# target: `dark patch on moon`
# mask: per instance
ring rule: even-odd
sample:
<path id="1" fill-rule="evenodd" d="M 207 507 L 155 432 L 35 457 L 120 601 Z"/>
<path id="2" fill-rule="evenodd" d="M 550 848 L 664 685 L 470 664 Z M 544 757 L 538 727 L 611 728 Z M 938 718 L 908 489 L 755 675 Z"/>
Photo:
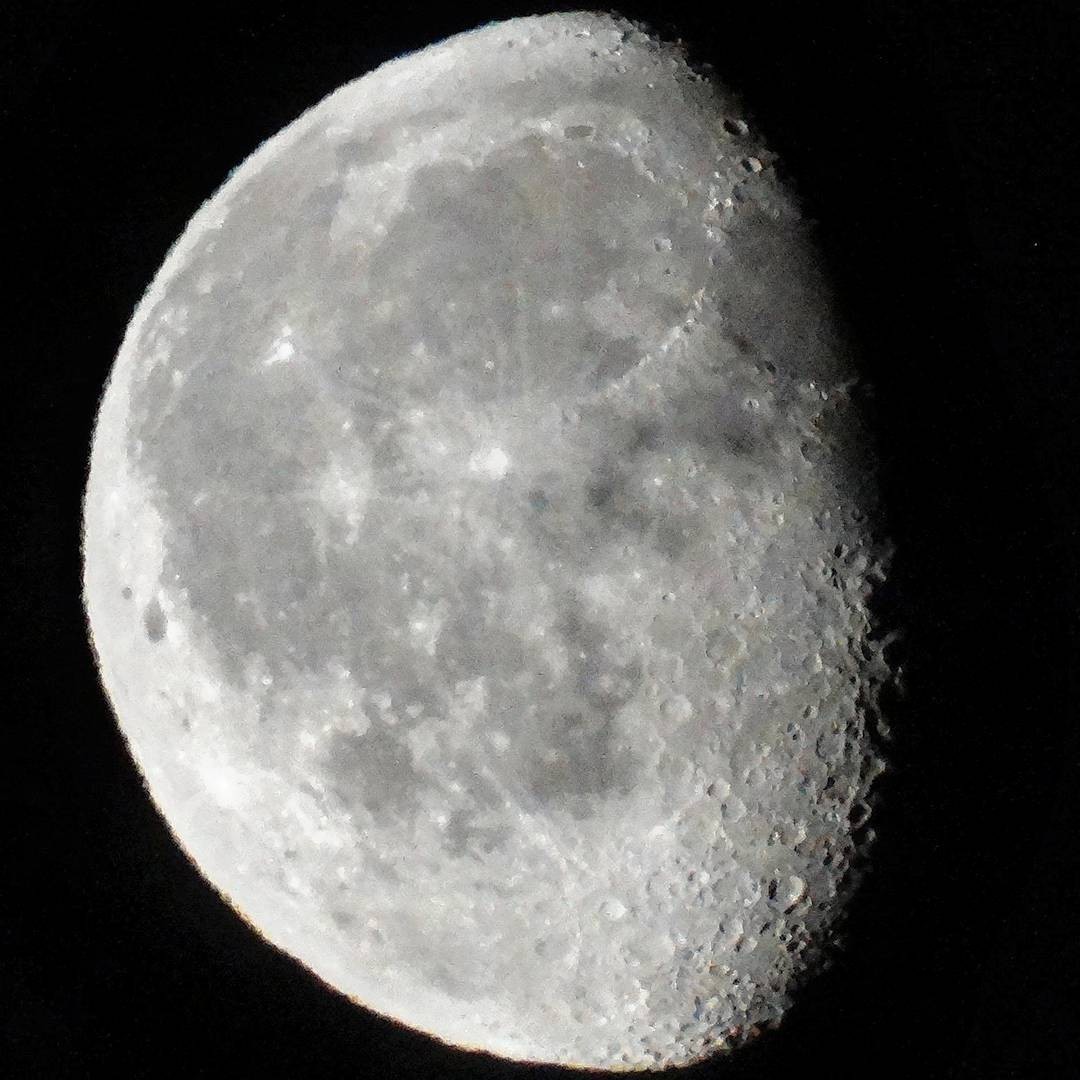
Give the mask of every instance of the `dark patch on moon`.
<path id="1" fill-rule="evenodd" d="M 682 557 L 693 542 L 695 530 L 694 526 L 688 521 L 670 520 L 661 521 L 657 527 L 655 541 L 656 548 L 664 555 L 673 560 Z"/>
<path id="2" fill-rule="evenodd" d="M 154 598 L 145 607 L 143 613 L 143 625 L 146 636 L 151 643 L 158 643 L 164 639 L 167 627 L 167 621 L 163 610 L 158 600 Z"/>
<path id="3" fill-rule="evenodd" d="M 638 419 L 633 425 L 633 429 L 629 447 L 630 454 L 635 454 L 642 451 L 659 451 L 665 444 L 665 435 L 663 427 L 660 423 L 654 420 Z"/>
<path id="4" fill-rule="evenodd" d="M 589 484 L 586 488 L 586 502 L 591 509 L 599 510 L 610 506 L 613 500 L 616 488 L 614 480 L 608 477 L 603 477 Z"/>
<path id="5" fill-rule="evenodd" d="M 637 695 L 644 677 L 641 657 L 613 658 L 608 649 L 610 631 L 587 618 L 578 599 L 573 594 L 564 600 L 562 614 L 555 628 L 562 637 L 570 663 L 572 687 L 559 695 L 540 715 L 536 733 L 539 749 L 526 758 L 525 782 L 530 794 L 545 806 L 565 808 L 576 818 L 586 818 L 595 814 L 601 801 L 609 796 L 630 794 L 639 781 L 641 763 L 632 748 L 620 740 L 619 712 Z"/>
<path id="6" fill-rule="evenodd" d="M 485 826 L 477 823 L 477 814 L 470 810 L 455 810 L 449 817 L 443 836 L 443 847 L 452 857 L 459 858 L 471 852 L 489 854 L 503 846 L 513 833 L 508 827 Z"/>
<path id="7" fill-rule="evenodd" d="M 584 505 L 588 512 L 597 518 L 603 530 L 641 539 L 645 536 L 651 523 L 650 513 L 641 503 L 636 493 L 630 489 L 627 471 L 610 461 L 606 461 L 595 469 L 584 488 Z"/>
<path id="8" fill-rule="evenodd" d="M 380 721 L 374 721 L 363 735 L 337 733 L 331 737 L 326 766 L 332 787 L 346 806 L 362 805 L 380 824 L 411 818 L 417 810 L 415 795 L 422 782 L 413 765 L 411 749 L 399 739 L 393 730 Z"/>
<path id="9" fill-rule="evenodd" d="M 578 600 L 572 599 L 565 604 L 558 628 L 564 637 L 577 690 L 589 705 L 607 715 L 612 715 L 628 703 L 640 689 L 643 673 L 642 661 L 635 653 L 629 660 L 614 659 L 610 654 L 610 630 L 585 616 Z"/>
<path id="10" fill-rule="evenodd" d="M 595 815 L 604 799 L 617 794 L 628 795 L 637 785 L 640 764 L 630 749 L 618 742 L 616 722 L 610 712 L 587 706 L 571 711 L 556 711 L 544 719 L 542 749 L 528 762 L 525 779 L 529 793 L 545 807 L 565 809 L 575 818 L 584 819 Z"/>

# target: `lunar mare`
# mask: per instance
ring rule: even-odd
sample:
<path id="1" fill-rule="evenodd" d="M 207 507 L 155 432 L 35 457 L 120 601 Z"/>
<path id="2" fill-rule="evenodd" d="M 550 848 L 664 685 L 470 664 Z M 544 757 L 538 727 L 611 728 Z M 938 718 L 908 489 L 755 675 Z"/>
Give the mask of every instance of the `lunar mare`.
<path id="1" fill-rule="evenodd" d="M 878 763 L 867 726 L 885 670 L 867 604 L 884 557 L 874 531 L 875 489 L 852 391 L 855 378 L 808 222 L 775 173 L 774 158 L 728 93 L 689 68 L 681 53 L 620 18 L 572 13 L 495 23 L 388 64 L 333 93 L 262 146 L 195 215 L 134 314 L 101 402 L 84 505 L 84 595 L 103 684 L 156 804 L 199 869 L 270 940 L 354 1000 L 445 1040 L 516 1058 L 614 1068 L 681 1065 L 778 1019 L 844 906 L 857 821 Z"/>

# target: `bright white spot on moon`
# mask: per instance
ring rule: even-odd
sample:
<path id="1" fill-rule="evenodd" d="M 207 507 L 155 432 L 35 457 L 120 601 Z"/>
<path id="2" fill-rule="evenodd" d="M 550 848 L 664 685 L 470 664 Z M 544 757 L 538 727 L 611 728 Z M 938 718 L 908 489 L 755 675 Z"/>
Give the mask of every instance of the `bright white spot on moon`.
<path id="1" fill-rule="evenodd" d="M 498 480 L 505 476 L 510 464 L 509 459 L 503 450 L 498 447 L 492 447 L 476 452 L 470 460 L 469 465 L 470 471 L 480 473 L 493 480 Z"/>
<path id="2" fill-rule="evenodd" d="M 260 148 L 190 222 L 135 314 L 101 402 L 85 504 L 85 599 L 104 686 L 152 795 L 195 864 L 266 937 L 353 999 L 445 1040 L 519 1058 L 607 1067 L 676 1065 L 739 1043 L 781 1016 L 842 913 L 868 787 L 879 766 L 867 729 L 886 670 L 867 604 L 883 564 L 871 471 L 851 391 L 854 379 L 808 224 L 776 178 L 773 156 L 727 94 L 690 71 L 680 54 L 618 18 L 573 13 L 494 24 L 394 62 L 337 91 Z"/>
<path id="3" fill-rule="evenodd" d="M 286 335 L 288 331 L 282 336 L 275 340 L 267 357 L 263 362 L 265 366 L 270 366 L 290 360 L 296 355 L 296 348 Z"/>

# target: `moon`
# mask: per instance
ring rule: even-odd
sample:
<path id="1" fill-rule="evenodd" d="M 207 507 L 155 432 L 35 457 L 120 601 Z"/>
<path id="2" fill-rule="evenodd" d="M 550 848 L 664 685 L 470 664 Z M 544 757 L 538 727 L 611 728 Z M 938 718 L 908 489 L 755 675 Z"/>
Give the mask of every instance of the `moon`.
<path id="1" fill-rule="evenodd" d="M 852 888 L 851 863 L 879 759 L 872 731 L 878 692 L 888 674 L 868 602 L 887 562 L 854 365 L 811 226 L 739 102 L 673 47 L 619 17 L 578 12 L 494 23 L 386 64 L 333 93 L 256 150 L 193 217 L 135 311 L 100 402 L 83 510 L 84 601 L 101 680 L 150 795 L 196 867 L 261 934 L 352 1000 L 444 1041 L 516 1059 L 606 1068 L 664 1068 L 737 1046 L 778 1021 L 823 955 Z"/>

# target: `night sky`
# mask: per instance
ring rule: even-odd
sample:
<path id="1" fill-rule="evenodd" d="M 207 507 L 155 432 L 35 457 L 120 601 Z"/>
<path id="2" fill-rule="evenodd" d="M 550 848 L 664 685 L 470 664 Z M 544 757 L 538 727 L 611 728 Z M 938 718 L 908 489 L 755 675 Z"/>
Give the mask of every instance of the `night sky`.
<path id="1" fill-rule="evenodd" d="M 1080 16 L 1072 4 L 1049 2 L 795 4 L 761 0 L 727 5 L 623 4 L 618 11 L 687 46 L 744 98 L 819 226 L 821 240 L 870 382 L 889 528 L 897 549 L 891 581 L 879 602 L 884 622 L 902 627 L 903 694 L 889 700 L 891 770 L 879 782 L 871 867 L 845 927 L 847 947 L 832 968 L 805 988 L 784 1023 L 750 1047 L 678 1074 L 691 1079 L 899 1073 L 915 1077 L 1063 1077 L 1080 1074 L 1080 1029 L 1070 1000 L 1080 1000 L 1080 724 L 1080 560 L 1076 420 L 1080 412 L 1080 205 L 1073 167 L 1080 130 Z M 6 654 L 14 666 L 0 789 L 0 1064 L 12 1077 L 153 1076 L 481 1077 L 584 1076 L 452 1050 L 351 1005 L 256 935 L 188 864 L 148 800 L 98 684 L 80 604 L 79 507 L 96 404 L 134 306 L 193 212 L 256 146 L 330 91 L 392 57 L 494 19 L 535 12 L 533 5 L 444 4 L 435 16 L 417 4 L 262 4 L 255 16 L 223 3 L 202 16 L 183 6 L 133 20 L 116 6 L 37 2 L 3 7 L 0 101 L 8 179 L 16 184 L 4 223 L 9 271 L 4 346 L 4 522 L 11 546 L 3 574 Z"/>

